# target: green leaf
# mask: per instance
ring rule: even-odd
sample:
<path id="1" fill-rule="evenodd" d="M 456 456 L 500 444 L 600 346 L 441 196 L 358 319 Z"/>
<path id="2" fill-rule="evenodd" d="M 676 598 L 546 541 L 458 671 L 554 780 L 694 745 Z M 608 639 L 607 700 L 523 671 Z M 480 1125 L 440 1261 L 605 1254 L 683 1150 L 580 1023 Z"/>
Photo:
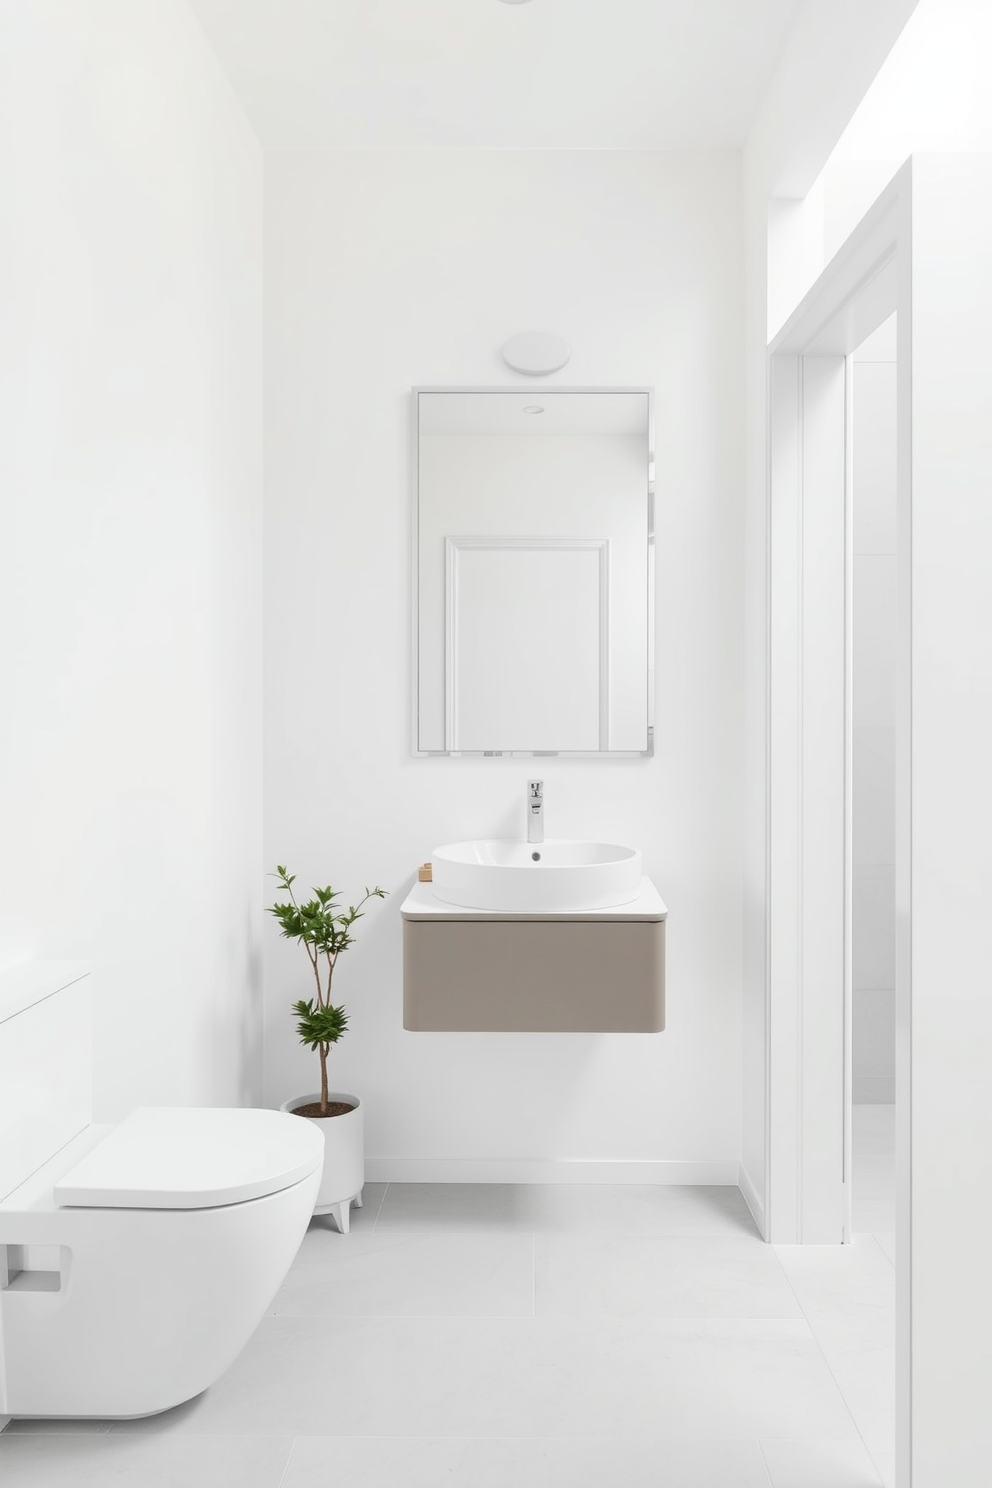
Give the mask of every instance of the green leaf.
<path id="1" fill-rule="evenodd" d="M 297 1031 L 301 1041 L 314 1050 L 321 1044 L 334 1044 L 341 1038 L 348 1025 L 348 1017 L 343 1006 L 320 1006 L 311 1001 L 294 1003 L 293 1010 L 297 1017 Z"/>
<path id="2" fill-rule="evenodd" d="M 281 888 L 288 894 L 288 902 L 279 902 L 266 908 L 279 925 L 282 936 L 302 943 L 313 968 L 317 970 L 319 1001 L 294 1004 L 301 1039 L 315 1048 L 320 1044 L 335 1043 L 348 1023 L 342 1009 L 333 1010 L 320 1004 L 329 996 L 332 975 L 338 955 L 355 943 L 350 929 L 362 915 L 364 904 L 372 897 L 384 898 L 387 892 L 377 885 L 373 890 L 366 887 L 364 897 L 357 905 L 349 905 L 346 910 L 335 907 L 340 895 L 330 885 L 314 887 L 311 891 L 312 897 L 301 904 L 295 898 L 292 888 L 295 878 L 284 865 L 278 865 L 276 874 Z M 326 958 L 324 982 L 319 977 L 319 957 Z M 336 1023 L 330 1014 L 340 1015 Z"/>

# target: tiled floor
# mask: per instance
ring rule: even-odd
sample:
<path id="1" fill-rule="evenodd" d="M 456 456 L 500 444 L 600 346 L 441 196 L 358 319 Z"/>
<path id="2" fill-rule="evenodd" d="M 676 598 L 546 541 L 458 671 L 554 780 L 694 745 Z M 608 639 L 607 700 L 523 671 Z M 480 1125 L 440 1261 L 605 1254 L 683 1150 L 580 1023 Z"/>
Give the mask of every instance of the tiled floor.
<path id="1" fill-rule="evenodd" d="M 222 1380 L 198 1399 L 158 1417 L 117 1423 L 15 1422 L 0 1437 L 0 1481 L 17 1488 L 305 1488 L 332 1481 L 336 1488 L 612 1488 L 872 1488 L 892 1481 L 892 1339 L 891 1182 L 884 1173 L 886 1117 L 864 1107 L 857 1127 L 865 1190 L 854 1218 L 889 1226 L 859 1234 L 851 1247 L 767 1247 L 760 1242 L 736 1188 L 369 1185 L 350 1237 L 339 1236 L 321 1219 L 312 1223 L 290 1275 L 242 1356 Z"/>
<path id="2" fill-rule="evenodd" d="M 895 1106 L 888 1104 L 854 1106 L 852 1227 L 855 1235 L 871 1236 L 890 1268 L 877 1268 L 869 1282 L 867 1266 L 844 1279 L 843 1306 L 835 1313 L 833 1338 L 820 1326 L 821 1344 L 855 1417 L 858 1427 L 887 1488 L 894 1484 L 895 1403 L 894 1398 L 895 1210 Z M 846 1356 L 833 1344 L 841 1326 L 846 1328 L 843 1340 Z M 864 1341 L 858 1345 L 859 1327 Z"/>

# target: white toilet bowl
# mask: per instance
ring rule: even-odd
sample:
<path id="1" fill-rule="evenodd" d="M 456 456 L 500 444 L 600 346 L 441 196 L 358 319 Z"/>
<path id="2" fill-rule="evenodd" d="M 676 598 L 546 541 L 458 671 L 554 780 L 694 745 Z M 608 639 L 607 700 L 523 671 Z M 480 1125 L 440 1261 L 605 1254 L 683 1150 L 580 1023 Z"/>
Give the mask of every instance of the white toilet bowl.
<path id="1" fill-rule="evenodd" d="M 313 1211 L 324 1162 L 320 1130 L 299 1118 L 264 1109 L 139 1108 L 114 1127 L 79 1126 L 78 1113 L 71 1117 L 76 1135 L 42 1133 L 51 1113 L 42 1101 L 21 1120 L 7 1123 L 6 1157 L 22 1152 L 20 1180 L 0 1201 L 0 1416 L 131 1417 L 161 1412 L 203 1391 L 229 1367 L 256 1327 L 288 1271 Z M 0 1084 L 4 1072 L 4 1054 L 35 1009 L 29 1006 L 5 1021 L 0 1004 Z M 51 1043 L 21 1037 L 17 1052 L 22 1092 L 37 1090 L 23 1074 L 24 1047 L 32 1043 L 51 1056 Z M 61 991 L 38 1004 L 39 1014 L 59 1024 Z"/>
<path id="2" fill-rule="evenodd" d="M 7 1283 L 0 1292 L 0 1334 L 4 1384 L 0 1389 L 0 1411 L 13 1416 L 126 1417 L 159 1412 L 202 1392 L 228 1368 L 249 1338 L 286 1275 L 313 1211 L 322 1165 L 322 1138 L 306 1122 L 271 1111 L 143 1108 L 112 1130 L 92 1128 L 0 1205 L 0 1245 L 6 1247 Z M 202 1183 L 205 1152 L 209 1157 L 209 1183 Z"/>

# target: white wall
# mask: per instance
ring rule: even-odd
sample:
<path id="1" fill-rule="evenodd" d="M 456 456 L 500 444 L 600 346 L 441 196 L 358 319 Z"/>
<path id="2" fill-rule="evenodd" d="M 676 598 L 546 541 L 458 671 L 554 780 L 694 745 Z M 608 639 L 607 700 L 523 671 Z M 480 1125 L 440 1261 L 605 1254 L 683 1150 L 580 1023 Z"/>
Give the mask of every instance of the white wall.
<path id="1" fill-rule="evenodd" d="M 33 955 L 90 959 L 94 969 L 97 1115 L 109 1117 L 137 1103 L 236 1103 L 256 1097 L 259 1071 L 256 944 L 260 839 L 261 155 L 254 137 L 184 0 L 5 0 L 0 11 L 0 191 L 5 207 L 0 253 L 0 406 L 5 434 L 0 442 L 0 701 L 4 714 L 0 790 L 0 965 Z"/>
<path id="2" fill-rule="evenodd" d="M 913 827 L 897 843 L 897 1143 L 897 1232 L 911 1235 L 911 1252 L 897 1268 L 898 1316 L 911 1318 L 911 1332 L 899 1356 L 901 1395 L 912 1404 L 912 1484 L 917 1488 L 983 1484 L 992 1452 L 992 1362 L 985 1325 L 992 1312 L 992 1273 L 988 1257 L 992 1157 L 987 1133 L 992 1129 L 992 947 L 987 908 L 992 899 L 992 529 L 992 371 L 988 355 L 992 326 L 992 154 L 914 158 L 912 190 L 912 378 L 900 383 L 900 409 L 911 399 L 911 422 L 900 425 L 897 811 Z M 911 1112 L 901 1093 L 912 1090 Z M 910 460 L 911 484 L 901 477 Z"/>
<path id="3" fill-rule="evenodd" d="M 891 1104 L 895 1099 L 895 880 L 896 478 L 896 328 L 894 315 L 855 352 L 853 386 L 853 794 L 853 1101 Z"/>
<path id="4" fill-rule="evenodd" d="M 992 50 L 992 7 L 984 0 L 872 0 L 871 10 L 860 0 L 853 0 L 855 21 L 869 24 L 845 37 L 845 11 L 850 15 L 852 0 L 815 2 L 808 7 L 790 43 L 790 52 L 817 18 L 835 33 L 831 40 L 822 39 L 815 67 L 820 75 L 839 71 L 835 46 L 846 47 L 845 71 L 860 53 L 874 58 L 875 72 L 863 73 L 859 94 L 850 94 L 837 136 L 819 154 L 813 174 L 779 171 L 769 215 L 767 292 L 769 335 L 776 332 L 909 155 L 929 151 L 987 151 L 992 149 L 992 91 L 988 86 L 988 58 Z M 770 137 L 783 134 L 779 90 L 771 89 L 748 146 L 749 156 L 766 154 Z M 869 33 L 889 12 L 884 48 L 871 51 Z M 788 128 L 786 157 L 798 154 L 793 140 L 805 132 Z M 794 61 L 788 54 L 779 73 L 795 72 Z M 838 85 L 835 101 L 847 91 Z"/>
<path id="5" fill-rule="evenodd" d="M 989 58 L 992 54 L 992 9 L 987 0 L 921 0 L 837 143 L 818 183 L 823 198 L 824 222 L 823 262 L 831 257 L 908 155 L 927 151 L 992 150 L 992 91 L 988 86 Z"/>
<path id="6" fill-rule="evenodd" d="M 739 157 L 611 152 L 275 152 L 266 162 L 266 868 L 286 862 L 306 885 L 331 881 L 352 896 L 366 883 L 383 883 L 392 897 L 370 909 L 339 969 L 338 993 L 353 1021 L 333 1060 L 333 1080 L 368 1099 L 367 1147 L 380 1175 L 404 1176 L 403 1159 L 737 1160 L 740 1142 L 741 326 Z M 548 834 L 636 842 L 669 908 L 668 1031 L 656 1036 L 418 1034 L 401 1029 L 400 905 L 418 862 L 443 840 L 522 832 L 528 761 L 410 758 L 410 386 L 415 384 L 536 385 L 504 368 L 498 349 L 509 335 L 536 327 L 561 332 L 574 347 L 572 362 L 553 385 L 657 386 L 658 511 L 658 740 L 653 761 L 542 761 Z M 289 1005 L 308 986 L 304 958 L 270 928 L 266 959 L 266 1097 L 271 1104 L 312 1086 L 315 1057 L 297 1045 Z"/>

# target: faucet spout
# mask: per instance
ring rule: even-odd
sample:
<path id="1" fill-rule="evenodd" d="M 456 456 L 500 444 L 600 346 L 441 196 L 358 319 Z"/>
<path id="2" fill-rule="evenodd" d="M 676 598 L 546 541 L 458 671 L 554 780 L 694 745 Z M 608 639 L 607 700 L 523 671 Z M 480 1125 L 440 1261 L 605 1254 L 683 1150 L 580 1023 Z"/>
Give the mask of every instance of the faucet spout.
<path id="1" fill-rule="evenodd" d="M 527 788 L 527 843 L 542 843 L 544 839 L 544 827 L 543 810 L 544 800 L 542 780 L 529 780 Z"/>

